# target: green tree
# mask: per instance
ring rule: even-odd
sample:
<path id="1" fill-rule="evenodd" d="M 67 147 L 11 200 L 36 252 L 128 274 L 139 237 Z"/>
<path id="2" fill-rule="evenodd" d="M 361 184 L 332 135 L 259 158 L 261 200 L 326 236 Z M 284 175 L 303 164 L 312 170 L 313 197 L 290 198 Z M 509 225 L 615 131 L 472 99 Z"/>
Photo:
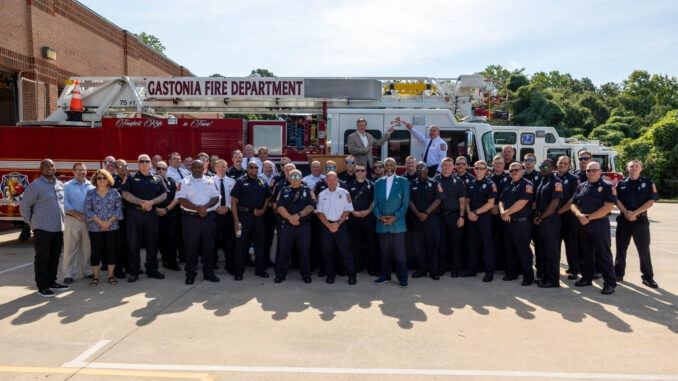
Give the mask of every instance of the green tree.
<path id="1" fill-rule="evenodd" d="M 165 56 L 165 48 L 158 37 L 144 32 L 139 33 L 141 34 L 136 35 L 139 40 L 146 45 L 152 49 Z"/>
<path id="2" fill-rule="evenodd" d="M 552 126 L 562 132 L 562 123 L 565 117 L 565 113 L 560 105 L 553 101 L 550 94 L 542 89 L 540 84 L 533 84 L 519 88 L 510 104 L 513 115 L 513 124 L 518 125 L 545 126 Z"/>
<path id="3" fill-rule="evenodd" d="M 274 77 L 276 76 L 272 72 L 267 69 L 259 68 L 252 70 L 249 76 L 252 77 Z"/>

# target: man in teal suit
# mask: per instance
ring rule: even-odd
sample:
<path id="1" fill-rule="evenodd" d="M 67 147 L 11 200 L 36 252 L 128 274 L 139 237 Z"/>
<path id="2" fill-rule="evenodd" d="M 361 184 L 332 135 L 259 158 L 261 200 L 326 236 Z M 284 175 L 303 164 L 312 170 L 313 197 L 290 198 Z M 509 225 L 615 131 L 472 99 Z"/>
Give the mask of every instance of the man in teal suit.
<path id="1" fill-rule="evenodd" d="M 395 174 L 396 164 L 394 158 L 387 158 L 384 162 L 385 176 L 375 182 L 374 199 L 375 205 L 373 211 L 377 219 L 376 231 L 378 235 L 381 251 L 381 274 L 373 283 L 380 284 L 391 280 L 391 268 L 392 258 L 396 259 L 396 275 L 402 288 L 406 288 L 408 283 L 408 273 L 405 250 L 405 234 L 406 230 L 405 217 L 409 202 L 409 195 L 410 189 L 408 180 Z"/>

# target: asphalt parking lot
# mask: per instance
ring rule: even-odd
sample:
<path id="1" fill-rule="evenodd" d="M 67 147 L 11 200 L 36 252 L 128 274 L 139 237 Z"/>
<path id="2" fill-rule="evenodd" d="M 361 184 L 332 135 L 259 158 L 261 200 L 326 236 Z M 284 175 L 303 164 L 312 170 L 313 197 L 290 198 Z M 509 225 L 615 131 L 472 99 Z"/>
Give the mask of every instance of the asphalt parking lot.
<path id="1" fill-rule="evenodd" d="M 575 289 L 563 275 L 563 287 L 554 290 L 520 286 L 519 281 L 482 283 L 480 278 L 411 279 L 409 288 L 401 289 L 394 283 L 375 286 L 367 274 L 359 274 L 357 286 L 349 286 L 342 277 L 332 286 L 315 277 L 311 285 L 304 284 L 298 275 L 292 273 L 282 285 L 254 277 L 250 269 L 243 282 L 235 282 L 221 269 L 221 283 L 198 282 L 191 286 L 183 285 L 184 274 L 167 272 L 165 281 L 142 277 L 138 283 L 101 284 L 94 289 L 80 279 L 68 290 L 49 300 L 38 297 L 33 283 L 32 244 L 17 242 L 18 231 L 0 232 L 0 380 L 143 380 L 166 379 L 227 380 L 364 380 L 503 379 L 564 379 L 678 380 L 678 204 L 658 204 L 650 211 L 653 262 L 659 289 L 649 289 L 641 284 L 637 253 L 631 246 L 626 279 L 612 296 L 600 295 L 601 281 L 593 287 Z"/>

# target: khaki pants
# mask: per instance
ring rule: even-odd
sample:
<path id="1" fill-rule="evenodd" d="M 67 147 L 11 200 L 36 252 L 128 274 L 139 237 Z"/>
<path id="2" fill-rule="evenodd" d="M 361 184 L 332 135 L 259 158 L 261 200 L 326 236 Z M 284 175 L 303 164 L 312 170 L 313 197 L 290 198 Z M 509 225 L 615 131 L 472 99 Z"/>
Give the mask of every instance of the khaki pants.
<path id="1" fill-rule="evenodd" d="M 92 271 L 90 265 L 91 245 L 86 223 L 66 214 L 65 219 L 64 242 L 64 252 L 62 264 L 62 273 L 64 278 L 75 278 L 81 272 L 83 276 L 91 275 Z"/>

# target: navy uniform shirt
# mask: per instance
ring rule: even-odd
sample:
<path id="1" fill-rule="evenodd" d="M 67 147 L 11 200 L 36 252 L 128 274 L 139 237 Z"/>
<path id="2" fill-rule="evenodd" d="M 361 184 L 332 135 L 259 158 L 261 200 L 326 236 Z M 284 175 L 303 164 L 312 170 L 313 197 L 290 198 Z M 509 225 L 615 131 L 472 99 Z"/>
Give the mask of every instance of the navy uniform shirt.
<path id="1" fill-rule="evenodd" d="M 488 201 L 497 197 L 497 188 L 496 184 L 486 177 L 481 180 L 475 179 L 470 183 L 468 193 L 470 209 L 474 211 L 485 205 Z"/>
<path id="2" fill-rule="evenodd" d="M 500 199 L 504 205 L 504 209 L 507 210 L 519 200 L 528 200 L 525 206 L 517 212 L 511 215 L 511 218 L 518 218 L 525 217 L 529 218 L 531 215 L 532 205 L 534 194 L 534 188 L 532 183 L 524 178 L 522 178 L 517 182 L 512 182 L 505 188 L 500 197 Z"/>
<path id="3" fill-rule="evenodd" d="M 226 174 L 226 176 L 227 176 L 236 180 L 242 176 L 246 175 L 246 169 L 242 168 L 241 169 L 237 169 L 233 166 L 231 166 L 228 170 Z"/>
<path id="4" fill-rule="evenodd" d="M 157 205 L 157 207 L 161 208 L 165 208 L 174 200 L 176 193 L 177 189 L 177 185 L 175 181 L 171 178 L 167 176 L 164 180 L 166 187 L 167 187 L 168 195 L 166 199 Z"/>
<path id="5" fill-rule="evenodd" d="M 424 213 L 436 199 L 442 200 L 444 197 L 444 193 L 441 185 L 437 180 L 430 178 L 423 179 L 419 178 L 410 182 L 410 200 L 418 211 Z"/>
<path id="6" fill-rule="evenodd" d="M 543 176 L 539 171 L 535 169 L 530 173 L 528 174 L 525 170 L 523 177 L 532 183 L 535 188 L 538 188 L 543 177 Z"/>
<path id="7" fill-rule="evenodd" d="M 540 213 L 544 213 L 552 201 L 556 199 L 560 200 L 555 213 L 550 216 L 557 216 L 557 209 L 562 205 L 564 192 L 563 189 L 563 182 L 554 174 L 551 175 L 542 177 L 536 193 L 536 208 Z"/>
<path id="8" fill-rule="evenodd" d="M 162 194 L 167 192 L 164 182 L 160 176 L 149 174 L 147 176 L 138 171 L 134 176 L 129 176 L 126 183 L 121 186 L 120 190 L 124 192 L 125 191 L 142 200 L 148 201 L 154 199 Z"/>
<path id="9" fill-rule="evenodd" d="M 621 202 L 628 211 L 633 211 L 641 207 L 646 202 L 649 200 L 657 200 L 659 199 L 656 186 L 649 178 L 641 176 L 636 180 L 631 180 L 630 177 L 625 178 L 616 184 L 617 199 Z"/>
<path id="10" fill-rule="evenodd" d="M 299 213 L 307 206 L 314 206 L 315 202 L 310 189 L 304 185 L 300 185 L 299 187 L 295 188 L 290 185 L 282 188 L 276 199 L 276 206 L 285 208 L 288 213 L 292 215 Z M 300 219 L 301 223 L 309 221 L 312 213 Z M 286 221 L 281 219 L 283 225 Z"/>
<path id="11" fill-rule="evenodd" d="M 457 175 L 463 182 L 466 187 L 467 191 L 468 189 L 468 187 L 471 181 L 475 179 L 475 175 L 474 177 L 470 172 L 466 171 L 463 175 Z"/>
<path id="12" fill-rule="evenodd" d="M 355 180 L 356 178 L 355 172 L 351 175 L 346 171 L 342 171 L 342 172 L 338 174 L 338 176 L 339 180 L 344 181 L 342 182 L 348 183 Z"/>
<path id="13" fill-rule="evenodd" d="M 367 210 L 371 205 L 373 201 L 374 188 L 374 184 L 371 180 L 367 180 L 360 182 L 356 180 L 346 184 L 352 200 L 354 211 L 360 211 Z"/>
<path id="14" fill-rule="evenodd" d="M 577 177 L 579 180 L 579 182 L 580 184 L 585 182 L 589 180 L 588 179 L 585 170 L 577 170 L 573 172 L 573 175 Z"/>
<path id="15" fill-rule="evenodd" d="M 577 187 L 579 184 L 579 179 L 574 175 L 572 173 L 566 172 L 562 177 L 556 173 L 556 176 L 560 179 L 563 184 L 563 194 L 562 203 L 563 205 L 569 201 L 572 197 L 576 191 Z"/>
<path id="16" fill-rule="evenodd" d="M 313 191 L 317 198 L 322 191 L 328 188 L 327 184 L 326 179 L 321 179 L 323 180 L 318 181 Z M 340 188 L 347 189 L 347 184 L 339 179 L 338 183 L 338 187 Z"/>
<path id="17" fill-rule="evenodd" d="M 406 171 L 403 175 L 403 177 L 407 179 L 410 183 L 418 178 L 419 176 L 418 172 L 414 171 L 416 172 L 412 174 L 408 174 Z"/>
<path id="18" fill-rule="evenodd" d="M 588 181 L 579 184 L 572 201 L 573 204 L 578 206 L 582 214 L 589 214 L 593 213 L 602 207 L 607 202 L 616 203 L 617 199 L 616 194 L 616 189 L 610 184 L 602 180 L 602 178 L 593 184 Z"/>
<path id="19" fill-rule="evenodd" d="M 498 203 L 500 195 L 505 187 L 511 183 L 511 178 L 508 171 L 503 171 L 503 173 L 499 175 L 492 173 L 489 177 L 491 181 L 495 184 L 497 188 L 496 195 L 496 203 Z"/>
<path id="20" fill-rule="evenodd" d="M 252 209 L 262 209 L 265 202 L 271 195 L 269 187 L 261 179 L 257 177 L 253 179 L 248 176 L 241 176 L 236 182 L 231 192 L 231 196 L 238 198 L 238 205 Z"/>
<path id="21" fill-rule="evenodd" d="M 463 182 L 457 175 L 453 174 L 446 177 L 439 173 L 435 178 L 440 184 L 443 190 L 444 196 L 441 206 L 441 210 L 446 213 L 458 211 L 460 209 L 459 200 L 460 198 L 467 197 L 467 189 Z"/>
<path id="22" fill-rule="evenodd" d="M 272 195 L 272 200 L 277 200 L 279 194 L 282 190 L 284 188 L 291 185 L 291 184 L 284 175 L 280 176 L 282 177 L 276 178 L 274 185 L 275 184 L 271 193 Z"/>

